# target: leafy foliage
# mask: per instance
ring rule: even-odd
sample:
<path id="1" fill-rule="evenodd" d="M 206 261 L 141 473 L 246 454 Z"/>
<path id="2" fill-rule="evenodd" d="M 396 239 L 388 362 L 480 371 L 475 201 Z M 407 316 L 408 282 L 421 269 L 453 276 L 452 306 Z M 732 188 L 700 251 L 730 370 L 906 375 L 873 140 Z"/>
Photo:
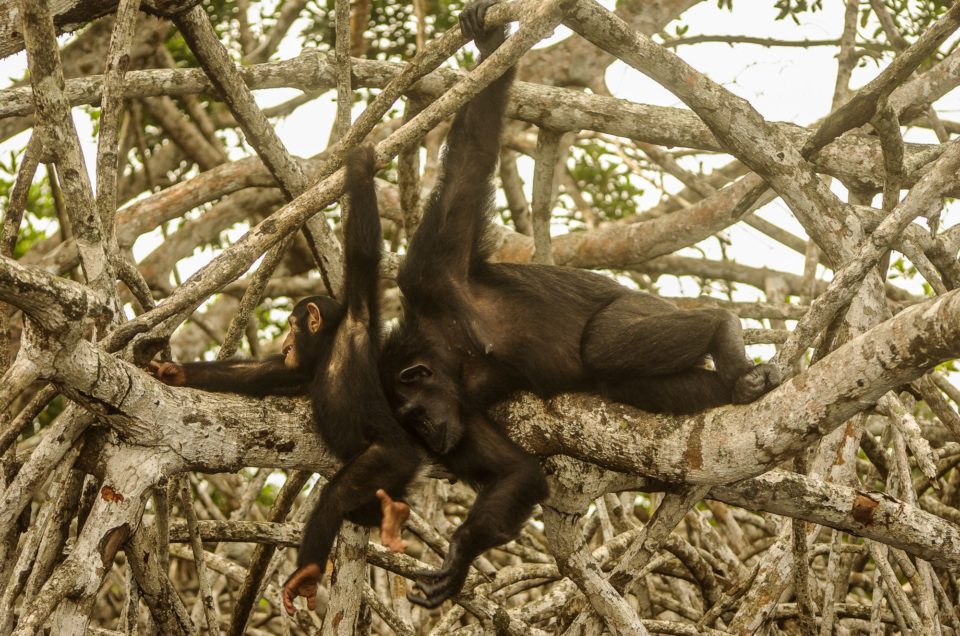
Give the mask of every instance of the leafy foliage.
<path id="1" fill-rule="evenodd" d="M 56 214 L 52 194 L 45 174 L 40 181 L 32 183 L 29 190 L 23 219 L 19 230 L 18 239 L 14 252 L 14 258 L 20 258 L 31 246 L 47 237 L 41 219 L 56 219 Z M 9 206 L 11 193 L 15 182 L 20 160 L 21 152 L 10 152 L 5 162 L 0 158 L 0 209 L 6 210 Z"/>
<path id="2" fill-rule="evenodd" d="M 808 3 L 808 0 L 777 0 L 774 5 L 779 12 L 775 20 L 781 20 L 787 17 L 791 18 L 795 24 L 799 24 L 799 14 L 809 11 L 813 12 L 823 9 L 822 0 L 814 0 Z"/>
<path id="3" fill-rule="evenodd" d="M 366 34 L 368 44 L 367 57 L 374 59 L 410 59 L 416 52 L 416 20 L 412 3 L 387 0 L 373 0 L 371 4 L 371 14 Z M 313 18 L 302 33 L 305 44 L 315 46 L 322 50 L 333 50 L 335 43 L 335 0 L 311 0 L 307 6 L 307 13 Z M 432 0 L 428 5 L 428 13 L 425 20 L 425 32 L 428 41 L 437 35 L 443 33 L 455 24 L 464 2 L 460 0 Z"/>
<path id="4" fill-rule="evenodd" d="M 914 41 L 948 10 L 953 3 L 949 0 L 883 0 L 883 4 L 893 18 L 899 32 L 909 41 Z M 860 24 L 865 25 L 866 21 L 873 12 L 869 7 L 864 7 Z M 885 38 L 882 30 L 878 25 L 873 34 L 875 38 Z"/>
<path id="5" fill-rule="evenodd" d="M 637 213 L 637 201 L 644 191 L 632 182 L 630 170 L 603 144 L 595 141 L 587 141 L 571 148 L 571 159 L 568 169 L 581 192 L 589 199 L 599 216 L 604 220 L 617 220 Z"/>
<path id="6" fill-rule="evenodd" d="M 271 483 L 266 483 L 257 495 L 257 503 L 266 508 L 272 506 L 279 492 L 280 488 L 277 484 Z"/>
<path id="7" fill-rule="evenodd" d="M 288 329 L 287 317 L 292 310 L 294 305 L 293 299 L 286 297 L 276 297 L 258 306 L 254 313 L 258 333 L 268 338 L 276 339 Z"/>

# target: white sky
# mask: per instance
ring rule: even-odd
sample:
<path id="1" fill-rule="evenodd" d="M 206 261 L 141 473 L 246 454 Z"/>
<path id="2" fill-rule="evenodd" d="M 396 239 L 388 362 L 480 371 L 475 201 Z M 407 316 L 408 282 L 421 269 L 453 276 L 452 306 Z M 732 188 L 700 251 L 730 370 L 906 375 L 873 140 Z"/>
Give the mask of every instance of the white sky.
<path id="1" fill-rule="evenodd" d="M 739 44 L 734 47 L 717 43 L 679 47 L 676 51 L 687 62 L 748 101 L 768 119 L 808 125 L 825 115 L 829 110 L 836 73 L 836 47 L 767 47 Z M 738 34 L 794 40 L 839 38 L 843 20 L 843 1 L 827 0 L 823 10 L 802 15 L 797 25 L 790 18 L 776 22 L 773 1 L 736 0 L 733 12 L 718 9 L 715 1 L 706 0 L 684 14 L 681 22 L 689 27 L 687 34 Z M 335 107 L 330 93 L 276 122 L 276 130 L 291 152 L 300 156 L 311 156 L 325 147 Z M 753 266 L 765 266 L 797 273 L 802 272 L 803 258 L 750 228 L 734 226 L 725 232 L 732 244 L 727 251 L 728 258 Z M 678 107 L 685 107 L 677 98 L 651 80 L 623 64 L 617 62 L 608 69 L 607 83 L 616 96 L 644 103 Z M 73 110 L 90 172 L 95 163 L 95 141 L 91 119 L 82 109 Z M 803 231 L 782 202 L 777 201 L 765 207 L 760 214 L 802 237 Z M 26 65 L 24 53 L 0 60 L 0 77 L 21 78 Z M 299 93 L 294 89 L 258 91 L 257 99 L 264 107 L 283 102 Z M 935 105 L 943 117 L 953 119 L 960 110 L 960 96 L 951 93 Z M 856 89 L 878 73 L 876 65 L 869 61 L 866 66 L 855 70 L 852 85 Z M 688 250 L 682 253 L 720 258 L 718 241 L 710 238 L 697 246 L 702 251 Z M 186 276 L 209 259 L 212 251 L 207 250 L 182 263 L 180 273 Z M 661 284 L 661 290 L 668 294 L 697 294 L 696 284 Z M 25 145 L 29 133 L 24 133 L 0 145 L 0 157 Z M 296 27 L 279 52 L 282 59 L 297 55 Z M 150 235 L 139 240 L 135 252 L 139 259 L 152 249 L 159 237 Z M 906 134 L 909 141 L 936 142 L 930 131 L 911 130 Z M 656 203 L 658 194 L 647 186 L 642 208 Z M 703 159 L 705 165 L 720 165 L 730 160 L 726 156 Z M 956 223 L 956 211 L 944 215 L 942 227 Z M 524 173 L 532 175 L 532 160 L 520 164 Z M 240 226 L 229 233 L 234 240 L 245 231 Z M 742 299 L 757 297 L 753 290 L 743 290 Z M 570 33 L 559 28 L 554 40 Z M 687 165 L 695 170 L 697 158 Z M 843 193 L 843 187 L 835 185 L 836 192 Z M 873 33 L 872 24 L 866 32 Z"/>

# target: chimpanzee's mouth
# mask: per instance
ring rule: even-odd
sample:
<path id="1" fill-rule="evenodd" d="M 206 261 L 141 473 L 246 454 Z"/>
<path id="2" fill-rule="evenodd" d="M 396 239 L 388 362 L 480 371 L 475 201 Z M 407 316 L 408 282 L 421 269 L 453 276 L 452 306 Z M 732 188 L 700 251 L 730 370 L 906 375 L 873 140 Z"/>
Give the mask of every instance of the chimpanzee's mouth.
<path id="1" fill-rule="evenodd" d="M 413 428 L 419 431 L 428 431 L 433 429 L 433 420 L 425 415 L 422 414 L 409 418 L 408 421 Z"/>
<path id="2" fill-rule="evenodd" d="M 406 422 L 412 432 L 424 443 L 435 452 L 443 454 L 450 451 L 452 446 L 451 442 L 448 438 L 448 424 L 444 421 L 438 422 L 426 415 L 422 415 L 418 417 L 407 419 Z"/>

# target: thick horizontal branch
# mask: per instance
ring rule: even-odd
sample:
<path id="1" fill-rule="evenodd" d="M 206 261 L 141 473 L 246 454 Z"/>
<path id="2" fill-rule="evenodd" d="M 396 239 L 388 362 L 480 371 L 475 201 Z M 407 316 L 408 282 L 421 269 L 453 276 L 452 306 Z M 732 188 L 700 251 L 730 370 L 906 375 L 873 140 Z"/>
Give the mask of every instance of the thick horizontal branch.
<path id="1" fill-rule="evenodd" d="M 696 483 L 715 486 L 715 496 L 733 503 L 803 518 L 895 545 L 931 561 L 955 565 L 960 551 L 956 529 L 928 514 L 889 499 L 789 476 L 770 476 L 721 488 L 725 484 L 762 474 L 811 443 L 890 390 L 922 374 L 927 369 L 960 353 L 960 290 L 913 307 L 840 348 L 758 402 L 750 405 L 722 407 L 691 417 L 653 415 L 591 396 L 563 395 L 546 402 L 525 394 L 493 410 L 495 415 L 518 443 L 537 455 L 565 454 L 620 472 L 677 484 Z M 142 371 L 82 340 L 71 355 L 60 360 L 51 379 L 61 384 L 67 394 L 99 410 L 126 444 L 152 449 L 174 470 L 229 472 L 244 466 L 305 469 L 331 475 L 340 465 L 321 445 L 312 424 L 311 408 L 305 399 L 269 398 L 263 400 L 164 386 Z M 237 539 L 264 533 L 263 527 L 240 530 Z M 270 531 L 271 540 L 288 543 L 293 537 Z M 777 480 L 778 487 L 766 486 L 765 480 Z"/>
<path id="2" fill-rule="evenodd" d="M 216 394 L 188 389 L 175 389 L 160 383 L 143 371 L 84 341 L 78 344 L 73 354 L 54 370 L 53 380 L 61 384 L 66 393 L 101 412 L 127 443 L 172 455 L 183 468 L 208 472 L 234 472 L 246 466 L 305 469 L 330 476 L 340 464 L 323 446 L 315 432 L 310 406 L 307 400 L 279 398 L 253 399 L 231 394 Z"/>
<path id="3" fill-rule="evenodd" d="M 953 569 L 960 568 L 960 528 L 942 518 L 882 493 L 867 492 L 811 478 L 797 473 L 775 470 L 758 477 L 711 489 L 708 498 L 753 510 L 801 519 L 842 530 L 856 536 L 879 541 L 941 566 Z M 302 534 L 302 525 L 289 523 L 201 520 L 198 525 L 203 542 L 233 542 L 266 543 L 287 547 L 298 547 Z M 170 541 L 187 543 L 190 539 L 185 521 L 174 521 L 170 528 Z"/>
<path id="4" fill-rule="evenodd" d="M 496 408 L 496 415 L 521 445 L 538 454 L 567 454 L 614 470 L 680 484 L 722 484 L 762 474 L 793 455 L 873 403 L 887 391 L 908 382 L 940 362 L 960 356 L 960 291 L 911 307 L 845 345 L 760 400 L 749 405 L 720 407 L 688 418 L 646 414 L 625 406 L 608 403 L 595 397 L 564 395 L 545 401 L 526 394 Z"/>
<path id="5" fill-rule="evenodd" d="M 902 549 L 915 556 L 953 570 L 960 568 L 960 528 L 942 518 L 905 503 L 883 493 L 862 491 L 810 478 L 801 474 L 783 471 L 772 471 L 758 477 L 711 489 L 709 497 L 742 507 L 810 521 Z"/>
<path id="6" fill-rule="evenodd" d="M 566 454 L 610 469 L 672 483 L 724 484 L 762 474 L 824 435 L 891 389 L 911 381 L 936 364 L 960 356 L 960 294 L 960 290 L 909 308 L 842 347 L 757 402 L 749 405 L 720 407 L 691 417 L 654 415 L 592 396 L 564 395 L 545 401 L 525 394 L 494 409 L 494 414 L 521 445 L 538 455 Z M 73 355 L 56 366 L 50 379 L 59 383 L 75 398 L 110 407 L 109 417 L 128 443 L 164 449 L 180 457 L 186 467 L 214 472 L 232 471 L 246 465 L 309 469 L 329 474 L 337 463 L 325 452 L 314 434 L 306 401 L 275 398 L 260 400 L 168 387 L 87 342 L 79 342 Z"/>

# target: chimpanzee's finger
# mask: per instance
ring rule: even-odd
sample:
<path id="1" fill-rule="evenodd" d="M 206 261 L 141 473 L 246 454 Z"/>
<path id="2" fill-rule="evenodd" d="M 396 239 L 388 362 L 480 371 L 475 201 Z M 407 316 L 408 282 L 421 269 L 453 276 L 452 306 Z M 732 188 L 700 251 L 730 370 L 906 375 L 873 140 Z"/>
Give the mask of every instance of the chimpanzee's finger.
<path id="1" fill-rule="evenodd" d="M 427 569 L 419 570 L 413 574 L 413 578 L 418 579 L 436 580 L 445 576 L 449 573 L 443 570 Z"/>
<path id="2" fill-rule="evenodd" d="M 437 607 L 447 600 L 453 597 L 455 593 L 453 578 L 444 578 L 434 584 L 425 584 L 421 582 L 416 583 L 414 587 L 422 593 L 422 597 L 415 596 L 411 593 L 407 593 L 407 598 L 411 602 L 426 608 L 433 608 Z"/>
<path id="3" fill-rule="evenodd" d="M 407 596 L 408 601 L 416 605 L 429 609 L 433 609 L 442 604 L 443 600 L 437 601 L 431 598 L 417 596 L 411 593 L 407 593 L 406 598 Z"/>
<path id="4" fill-rule="evenodd" d="M 479 0 L 464 9 L 461 13 L 461 28 L 465 36 L 471 39 L 475 39 L 484 33 L 485 16 L 488 8 L 496 3 L 491 0 Z"/>

